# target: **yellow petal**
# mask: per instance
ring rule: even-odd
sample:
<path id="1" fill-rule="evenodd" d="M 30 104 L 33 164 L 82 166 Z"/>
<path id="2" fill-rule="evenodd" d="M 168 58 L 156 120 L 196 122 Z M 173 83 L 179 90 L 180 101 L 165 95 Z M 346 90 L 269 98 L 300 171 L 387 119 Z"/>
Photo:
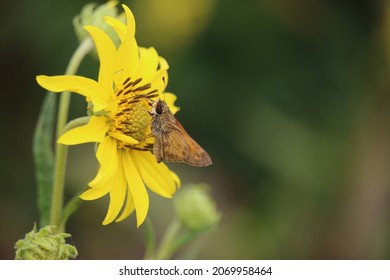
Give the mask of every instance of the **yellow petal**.
<path id="1" fill-rule="evenodd" d="M 127 78 L 135 79 L 135 73 L 139 63 L 138 45 L 134 37 L 127 37 L 127 35 L 125 39 L 118 49 L 114 67 L 115 71 L 114 77 L 115 85 L 119 88 Z"/>
<path id="2" fill-rule="evenodd" d="M 162 97 L 163 99 L 167 104 L 171 112 L 174 114 L 180 110 L 180 107 L 178 107 L 173 103 L 175 102 L 177 98 L 176 95 L 175 95 L 171 93 L 165 92 Z"/>
<path id="3" fill-rule="evenodd" d="M 173 179 L 177 187 L 180 188 L 181 186 L 181 181 L 179 177 L 178 178 L 177 174 L 172 171 L 170 171 L 171 176 Z"/>
<path id="4" fill-rule="evenodd" d="M 159 65 L 159 69 L 153 74 L 150 80 L 151 84 L 151 88 L 156 89 L 161 93 L 164 92 L 168 84 L 168 74 L 167 70 L 169 69 L 169 66 L 165 59 L 159 56 L 158 61 Z"/>
<path id="5" fill-rule="evenodd" d="M 114 28 L 114 29 L 121 41 L 122 42 L 123 42 L 126 34 L 126 26 L 123 22 L 113 17 L 107 16 L 103 18 L 107 24 Z"/>
<path id="6" fill-rule="evenodd" d="M 119 222 L 125 219 L 133 212 L 135 208 L 134 201 L 131 191 L 127 184 L 127 193 L 125 205 L 123 210 L 119 217 L 115 220 L 115 222 Z M 122 159 L 124 155 L 125 156 L 127 156 L 122 154 Z"/>
<path id="7" fill-rule="evenodd" d="M 108 35 L 99 28 L 94 26 L 85 26 L 84 28 L 87 30 L 94 41 L 98 54 L 100 63 L 99 76 L 98 80 L 99 82 L 107 93 L 113 93 L 113 84 L 114 68 L 114 64 L 116 53 L 116 48 L 114 44 Z"/>
<path id="8" fill-rule="evenodd" d="M 100 187 L 108 182 L 111 178 L 117 168 L 118 160 L 118 153 L 116 140 L 110 137 L 106 137 L 100 144 L 97 151 L 96 156 L 100 164 L 100 168 L 98 173 L 96 177 L 88 185 L 93 188 L 96 187 Z"/>
<path id="9" fill-rule="evenodd" d="M 127 185 L 126 178 L 123 171 L 123 166 L 121 160 L 122 156 L 120 155 L 124 152 L 120 152 L 118 155 L 118 167 L 111 181 L 112 186 L 110 192 L 110 199 L 109 208 L 106 215 L 102 225 L 106 225 L 112 222 L 118 215 L 123 206 L 126 196 Z"/>
<path id="10" fill-rule="evenodd" d="M 98 188 L 91 188 L 81 194 L 79 197 L 84 200 L 94 200 L 100 198 L 104 196 L 110 191 L 111 185 L 107 183 Z"/>
<path id="11" fill-rule="evenodd" d="M 104 174 L 104 169 L 100 168 L 98 173 L 93 181 L 97 182 L 94 184 L 88 184 L 91 188 L 84 192 L 79 196 L 81 199 L 88 200 L 94 200 L 100 198 L 104 196 L 109 192 L 110 192 L 112 187 L 112 183 L 111 182 L 114 176 L 108 177 Z"/>
<path id="12" fill-rule="evenodd" d="M 159 70 L 167 70 L 169 69 L 169 65 L 168 63 L 163 57 L 159 56 Z"/>
<path id="13" fill-rule="evenodd" d="M 138 170 L 133 160 L 134 151 L 128 151 L 122 157 L 124 169 L 129 189 L 132 194 L 136 212 L 137 224 L 138 228 L 144 221 L 147 215 L 148 210 L 149 206 L 149 198 L 144 184 L 142 180 Z"/>
<path id="14" fill-rule="evenodd" d="M 95 81 L 86 77 L 66 75 L 54 76 L 48 77 L 50 76 L 39 75 L 41 76 L 37 76 L 37 81 L 41 86 L 50 91 L 55 92 L 69 91 L 77 93 L 86 97 L 90 99 L 93 103 L 95 111 L 101 111 L 107 106 L 108 102 L 110 96 L 104 90 L 102 86 Z"/>
<path id="15" fill-rule="evenodd" d="M 158 56 L 157 52 L 153 47 L 149 48 L 145 48 L 139 47 L 139 66 L 137 70 L 136 77 L 142 77 L 144 83 L 149 83 L 155 74 L 157 70 L 158 64 Z"/>
<path id="16" fill-rule="evenodd" d="M 115 221 L 115 222 L 119 222 L 125 219 L 126 218 L 134 211 L 135 207 L 133 197 L 129 188 L 127 188 L 127 191 L 126 204 L 121 214 Z"/>
<path id="17" fill-rule="evenodd" d="M 122 5 L 125 11 L 127 20 L 126 31 L 125 37 L 122 42 L 118 49 L 114 67 L 115 71 L 114 81 L 116 86 L 120 87 L 123 82 L 129 77 L 135 79 L 136 68 L 138 68 L 139 60 L 138 46 L 134 36 L 135 36 L 135 22 L 133 14 L 127 6 Z"/>
<path id="18" fill-rule="evenodd" d="M 132 12 L 126 5 L 122 4 L 123 9 L 125 10 L 126 18 L 127 36 L 131 36 L 134 37 L 135 35 L 135 28 L 136 30 L 135 20 L 134 16 Z"/>
<path id="19" fill-rule="evenodd" d="M 172 177 L 171 172 L 168 168 L 164 163 L 157 163 L 156 159 L 151 153 L 147 152 L 141 152 L 133 151 L 132 155 L 140 171 L 143 180 L 148 187 L 154 192 L 164 197 L 171 198 L 176 190 L 175 178 Z"/>
<path id="20" fill-rule="evenodd" d="M 131 144 L 138 144 L 139 142 L 139 141 L 130 136 L 122 134 L 123 133 L 115 132 L 109 132 L 109 135 L 114 138 L 126 143 Z"/>
<path id="21" fill-rule="evenodd" d="M 71 145 L 84 143 L 91 142 L 101 142 L 104 138 L 105 134 L 109 127 L 105 118 L 103 117 L 98 117 L 92 116 L 87 124 L 70 130 L 63 134 L 58 140 L 59 143 L 67 145 Z"/>

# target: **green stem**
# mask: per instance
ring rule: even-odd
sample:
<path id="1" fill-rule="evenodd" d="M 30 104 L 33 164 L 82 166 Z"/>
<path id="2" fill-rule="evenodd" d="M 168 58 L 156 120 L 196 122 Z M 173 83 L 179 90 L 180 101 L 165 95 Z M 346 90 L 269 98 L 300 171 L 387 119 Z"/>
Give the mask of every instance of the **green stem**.
<path id="1" fill-rule="evenodd" d="M 82 201 L 79 197 L 79 196 L 84 190 L 80 190 L 66 205 L 63 210 L 62 219 L 59 228 L 64 229 L 65 229 L 65 226 L 68 219 L 79 207 L 81 205 Z"/>
<path id="2" fill-rule="evenodd" d="M 171 258 L 173 253 L 175 252 L 173 244 L 175 243 L 175 239 L 177 238 L 177 235 L 181 229 L 181 225 L 179 221 L 175 218 L 169 226 L 161 240 L 160 244 L 155 256 L 157 260 L 166 260 Z"/>
<path id="3" fill-rule="evenodd" d="M 68 122 L 63 129 L 63 133 L 64 133 L 72 129 L 85 125 L 89 122 L 90 118 L 89 116 L 84 116 L 86 117 L 82 117 L 74 119 Z"/>
<path id="4" fill-rule="evenodd" d="M 87 54 L 91 51 L 93 47 L 93 43 L 91 38 L 85 38 L 82 42 L 78 47 L 71 58 L 65 73 L 65 75 L 72 75 L 76 74 L 81 62 Z M 63 133 L 63 129 L 67 123 L 69 106 L 70 100 L 70 92 L 67 91 L 62 93 L 60 99 L 58 116 L 57 123 L 57 138 Z"/>
<path id="5" fill-rule="evenodd" d="M 153 254 L 154 254 L 155 245 L 156 241 L 154 229 L 153 225 L 150 219 L 151 218 L 146 218 L 145 225 L 145 254 L 144 259 L 146 260 L 150 260 L 154 258 Z"/>
<path id="6" fill-rule="evenodd" d="M 175 239 L 171 246 L 173 251 L 175 251 L 194 240 L 197 237 L 205 231 L 202 230 L 189 230 L 191 231 L 187 231 L 184 233 L 179 237 Z"/>
<path id="7" fill-rule="evenodd" d="M 65 174 L 67 157 L 67 146 L 57 143 L 55 153 L 55 161 L 54 182 L 52 198 L 50 218 L 50 224 L 60 227 L 60 223 L 62 216 Z M 65 73 L 67 75 L 74 75 L 77 71 L 83 59 L 93 48 L 93 44 L 91 39 L 87 38 L 79 45 L 71 58 Z M 70 100 L 70 92 L 62 92 L 60 99 L 56 131 L 57 139 L 61 135 L 66 124 L 67 123 Z M 57 229 L 60 231 L 64 231 L 64 225 Z"/>

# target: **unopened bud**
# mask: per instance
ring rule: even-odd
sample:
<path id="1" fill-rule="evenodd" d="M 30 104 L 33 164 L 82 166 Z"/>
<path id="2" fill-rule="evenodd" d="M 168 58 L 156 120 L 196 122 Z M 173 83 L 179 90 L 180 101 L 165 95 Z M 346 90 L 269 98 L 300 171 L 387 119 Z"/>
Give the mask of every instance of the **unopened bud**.
<path id="1" fill-rule="evenodd" d="M 26 234 L 25 238 L 17 241 L 15 245 L 16 253 L 15 260 L 61 260 L 74 259 L 78 254 L 77 250 L 74 246 L 65 243 L 65 239 L 72 235 L 65 233 L 53 234 L 52 229 L 55 227 L 51 226 L 47 226 L 43 228 L 38 231 L 35 224 L 32 231 Z"/>
<path id="2" fill-rule="evenodd" d="M 218 223 L 221 215 L 216 209 L 216 205 L 209 193 L 209 186 L 206 184 L 191 184 L 186 186 L 175 196 L 174 205 L 176 214 L 183 225 L 185 227 L 190 230 L 201 230 L 210 228 Z"/>
<path id="3" fill-rule="evenodd" d="M 96 3 L 89 3 L 84 6 L 80 13 L 73 18 L 73 23 L 75 30 L 75 32 L 80 42 L 81 42 L 90 35 L 87 32 L 84 28 L 84 26 L 89 25 L 97 26 L 110 36 L 110 38 L 116 43 L 120 41 L 112 27 L 107 24 L 104 20 L 104 17 L 109 16 L 116 18 L 119 20 L 124 21 L 126 16 L 123 13 L 119 14 L 117 7 L 118 1 L 113 0 L 100 5 Z"/>

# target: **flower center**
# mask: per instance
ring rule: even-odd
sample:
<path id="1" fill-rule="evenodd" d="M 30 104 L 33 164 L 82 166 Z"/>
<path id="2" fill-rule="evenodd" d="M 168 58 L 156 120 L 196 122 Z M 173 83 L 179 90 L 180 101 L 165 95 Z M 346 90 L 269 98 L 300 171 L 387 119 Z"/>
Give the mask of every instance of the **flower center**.
<path id="1" fill-rule="evenodd" d="M 130 78 L 127 78 L 117 92 L 115 98 L 117 105 L 117 110 L 111 116 L 112 122 L 110 130 L 112 131 L 119 132 L 127 136 L 130 136 L 141 143 L 135 146 L 118 140 L 118 148 L 141 149 L 150 150 L 150 144 L 142 143 L 151 135 L 150 130 L 151 117 L 148 111 L 150 110 L 149 99 L 159 96 L 156 89 L 151 89 L 151 84 L 149 83 L 142 84 L 142 77 L 132 81 Z"/>

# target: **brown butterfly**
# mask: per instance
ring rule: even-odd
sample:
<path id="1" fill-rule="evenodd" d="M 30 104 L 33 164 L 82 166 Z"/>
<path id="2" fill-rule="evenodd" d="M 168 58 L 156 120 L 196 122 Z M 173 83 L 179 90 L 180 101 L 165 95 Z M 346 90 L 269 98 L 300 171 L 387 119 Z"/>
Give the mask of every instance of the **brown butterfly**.
<path id="1" fill-rule="evenodd" d="M 153 152 L 158 163 L 159 162 L 163 161 L 172 162 L 182 162 L 190 165 L 199 167 L 211 165 L 212 161 L 209 155 L 185 130 L 178 120 L 174 116 L 165 102 L 159 99 L 153 103 L 150 113 L 152 117 L 151 127 L 152 133 L 155 138 Z"/>

